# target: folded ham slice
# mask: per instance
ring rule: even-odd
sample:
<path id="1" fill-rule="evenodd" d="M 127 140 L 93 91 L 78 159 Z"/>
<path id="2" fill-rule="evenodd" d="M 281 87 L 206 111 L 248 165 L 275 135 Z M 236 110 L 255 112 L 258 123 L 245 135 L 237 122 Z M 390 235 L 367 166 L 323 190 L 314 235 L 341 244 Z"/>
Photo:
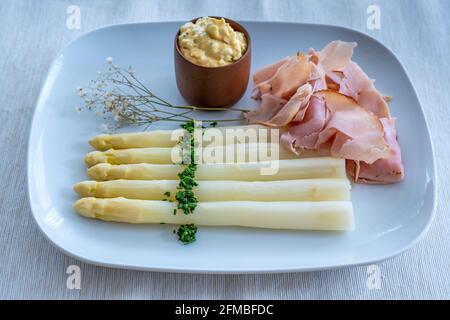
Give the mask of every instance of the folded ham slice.
<path id="1" fill-rule="evenodd" d="M 323 129 L 319 134 L 315 149 L 320 149 L 321 145 L 331 141 L 331 145 L 330 154 L 335 157 L 363 161 L 370 164 L 379 159 L 385 159 L 390 157 L 390 150 L 389 146 L 384 138 L 384 132 L 382 124 L 377 117 L 360 106 L 352 99 L 335 91 L 330 90 L 326 90 L 314 94 L 316 96 L 324 98 L 327 108 L 330 113 L 330 118 Z"/>
<path id="2" fill-rule="evenodd" d="M 296 93 L 292 96 L 288 102 L 283 99 L 271 94 L 265 94 L 262 96 L 263 100 L 261 105 L 258 110 L 247 113 L 246 116 L 250 122 L 262 124 L 273 127 L 280 127 L 285 126 L 294 119 L 298 113 L 304 114 L 304 112 L 312 93 L 312 89 L 311 84 L 307 83 L 298 88 Z M 270 100 L 266 99 L 270 97 Z"/>
<path id="3" fill-rule="evenodd" d="M 286 104 L 287 100 L 278 97 L 269 93 L 266 93 L 261 96 L 261 103 L 258 109 L 254 111 L 249 112 L 243 115 L 252 123 L 264 124 L 270 121 L 283 107 Z"/>
<path id="4" fill-rule="evenodd" d="M 282 134 L 280 141 L 284 146 L 298 154 L 305 149 L 314 149 L 323 154 L 328 152 L 331 156 L 365 162 L 369 164 L 379 159 L 385 159 L 391 156 L 390 148 L 385 139 L 383 127 L 379 119 L 374 115 L 361 107 L 352 99 L 335 91 L 327 90 L 315 93 L 310 99 L 304 117 L 296 117 Z"/>
<path id="5" fill-rule="evenodd" d="M 284 132 L 282 132 L 280 139 L 280 143 L 286 148 L 297 154 L 301 154 L 307 150 L 314 150 L 318 139 L 319 134 L 326 124 L 327 118 L 327 110 L 325 104 L 325 100 L 316 96 L 312 96 L 309 101 L 306 111 L 301 119 L 296 117 L 293 122 L 291 122 Z"/>
<path id="6" fill-rule="evenodd" d="M 268 122 L 264 123 L 269 126 L 273 126 L 278 127 L 284 126 L 288 124 L 296 117 L 300 115 L 304 115 L 305 110 L 313 91 L 312 87 L 308 82 L 298 88 L 296 92 L 274 117 Z"/>
<path id="7" fill-rule="evenodd" d="M 289 99 L 297 90 L 301 86 L 307 83 L 310 79 L 313 66 L 313 63 L 308 60 L 308 58 L 305 54 L 301 53 L 290 58 L 279 66 L 273 76 L 266 80 L 260 81 L 270 74 L 274 67 L 273 65 L 265 68 L 265 72 L 260 71 L 260 75 L 256 79 L 261 82 L 257 83 L 252 97 L 259 99 L 264 93 L 269 93 L 283 99 Z"/>
<path id="8" fill-rule="evenodd" d="M 257 71 L 253 74 L 253 80 L 256 85 L 268 80 L 274 76 L 278 69 L 280 67 L 289 60 L 289 56 L 285 58 L 277 61 Z"/>
<path id="9" fill-rule="evenodd" d="M 352 160 L 347 160 L 347 173 L 353 178 L 355 182 L 360 182 L 372 184 L 387 184 L 401 181 L 404 177 L 404 170 L 401 157 L 401 151 L 397 139 L 397 135 L 395 125 L 395 118 L 383 118 L 379 120 L 382 123 L 384 131 L 384 136 L 390 147 L 391 153 L 390 157 L 386 159 L 380 159 L 369 165 L 369 164 L 362 162 L 356 163 Z"/>
<path id="10" fill-rule="evenodd" d="M 388 106 L 383 95 L 374 87 L 374 80 L 370 79 L 362 69 L 355 62 L 350 62 L 344 69 L 342 73 L 343 74 L 342 78 L 336 77 L 332 80 L 339 84 L 339 92 L 355 99 L 362 107 L 378 116 L 379 118 L 390 117 Z"/>
<path id="11" fill-rule="evenodd" d="M 354 42 L 346 42 L 338 40 L 339 41 L 333 41 L 323 48 L 319 53 L 319 62 L 324 68 L 325 72 L 334 71 L 342 71 L 350 63 L 353 53 L 354 48 L 358 45 Z"/>
<path id="12" fill-rule="evenodd" d="M 313 88 L 313 92 L 314 92 L 327 89 L 326 76 L 326 72 L 320 62 L 319 53 L 318 53 L 312 48 L 310 48 L 309 53 L 309 59 L 313 64 L 313 66 L 309 82 L 312 84 Z"/>

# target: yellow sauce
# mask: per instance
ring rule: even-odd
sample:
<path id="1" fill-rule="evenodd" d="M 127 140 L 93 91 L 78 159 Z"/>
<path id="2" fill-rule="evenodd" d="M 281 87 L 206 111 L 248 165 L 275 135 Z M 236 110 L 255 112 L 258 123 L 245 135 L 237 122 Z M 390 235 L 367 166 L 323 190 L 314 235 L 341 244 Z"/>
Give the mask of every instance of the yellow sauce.
<path id="1" fill-rule="evenodd" d="M 247 41 L 244 34 L 233 29 L 223 18 L 219 19 L 208 17 L 202 17 L 194 23 L 190 22 L 183 25 L 180 29 L 180 34 L 178 40 L 180 49 L 185 58 L 194 63 L 202 66 L 211 67 L 217 67 L 230 64 L 241 58 L 247 48 Z"/>

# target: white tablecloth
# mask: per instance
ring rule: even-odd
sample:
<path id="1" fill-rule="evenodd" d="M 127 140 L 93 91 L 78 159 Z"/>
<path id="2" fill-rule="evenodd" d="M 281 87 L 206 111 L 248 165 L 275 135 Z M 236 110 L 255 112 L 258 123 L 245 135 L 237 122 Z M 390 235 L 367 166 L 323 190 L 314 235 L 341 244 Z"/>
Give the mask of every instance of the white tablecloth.
<path id="1" fill-rule="evenodd" d="M 450 163 L 450 104 L 450 43 L 450 0 L 397 0 L 255 1 L 195 1 L 181 0 L 177 1 L 47 0 L 0 0 L 0 253 L 0 298 L 110 299 L 114 298 L 183 299 L 268 299 L 315 299 L 450 298 Z M 91 30 L 102 26 L 121 23 L 169 20 L 186 20 L 203 15 L 220 15 L 239 20 L 265 20 L 320 23 L 346 26 L 365 32 L 378 39 L 394 51 L 403 63 L 417 90 L 429 123 L 437 157 L 438 179 L 438 201 L 437 212 L 433 225 L 424 239 L 412 249 L 401 255 L 378 265 L 381 273 L 380 289 L 371 289 L 366 285 L 368 276 L 366 267 L 361 267 L 321 272 L 255 275 L 199 275 L 143 272 L 103 268 L 82 263 L 61 253 L 47 241 L 33 221 L 27 199 L 26 164 L 27 139 L 34 105 L 49 66 L 58 51 L 70 41 Z M 66 286 L 68 265 L 79 265 L 81 272 L 81 290 L 69 290 Z M 381 16 L 381 30 L 368 30 L 367 25 L 367 7 L 372 4 L 379 5 Z M 67 28 L 68 10 L 69 5 L 79 5 L 81 21 L 80 30 Z"/>

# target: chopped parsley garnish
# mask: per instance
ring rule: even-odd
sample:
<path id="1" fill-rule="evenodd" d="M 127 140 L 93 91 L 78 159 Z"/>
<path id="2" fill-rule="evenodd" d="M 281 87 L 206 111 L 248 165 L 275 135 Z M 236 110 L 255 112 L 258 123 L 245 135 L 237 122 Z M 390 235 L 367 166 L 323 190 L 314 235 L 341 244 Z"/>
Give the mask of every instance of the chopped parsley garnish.
<path id="1" fill-rule="evenodd" d="M 186 224 L 180 226 L 177 231 L 178 239 L 185 244 L 188 244 L 193 242 L 196 241 L 197 226 L 193 224 Z"/>

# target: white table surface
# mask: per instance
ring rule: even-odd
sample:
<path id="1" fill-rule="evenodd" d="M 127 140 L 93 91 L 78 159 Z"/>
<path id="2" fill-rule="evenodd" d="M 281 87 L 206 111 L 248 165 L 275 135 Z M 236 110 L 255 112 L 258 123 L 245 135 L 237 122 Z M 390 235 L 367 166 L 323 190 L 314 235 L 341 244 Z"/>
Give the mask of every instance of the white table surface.
<path id="1" fill-rule="evenodd" d="M 359 0 L 221 1 L 181 0 L 177 1 L 49 0 L 0 0 L 0 252 L 0 298 L 51 299 L 341 299 L 450 299 L 450 123 L 450 0 Z M 371 289 L 367 286 L 368 272 L 367 266 L 328 271 L 304 273 L 249 275 L 214 275 L 159 273 L 109 269 L 85 264 L 63 254 L 53 247 L 39 230 L 32 218 L 27 198 L 26 165 L 27 140 L 34 106 L 51 61 L 62 47 L 83 34 L 102 26 L 121 23 L 176 20 L 185 20 L 204 15 L 222 15 L 238 20 L 263 20 L 317 23 L 340 25 L 366 32 L 391 48 L 404 65 L 416 88 L 428 120 L 436 152 L 438 173 L 438 203 L 435 219 L 426 237 L 413 248 L 397 257 L 379 264 L 377 270 L 381 271 L 380 289 Z M 79 265 L 81 272 L 81 290 L 69 290 L 66 286 L 68 265 Z M 378 5 L 381 13 L 381 30 L 368 30 L 367 25 L 367 7 L 372 4 Z M 79 30 L 66 28 L 66 21 L 69 16 L 66 12 L 69 5 L 78 5 L 81 11 L 81 25 Z"/>

